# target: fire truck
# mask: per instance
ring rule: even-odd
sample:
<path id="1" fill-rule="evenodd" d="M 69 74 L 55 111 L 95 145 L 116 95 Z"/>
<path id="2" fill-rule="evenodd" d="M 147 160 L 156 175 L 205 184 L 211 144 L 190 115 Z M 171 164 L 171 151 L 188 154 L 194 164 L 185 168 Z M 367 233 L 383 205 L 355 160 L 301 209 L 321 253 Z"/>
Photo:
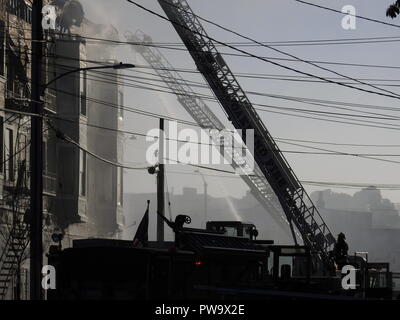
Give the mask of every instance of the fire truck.
<path id="1" fill-rule="evenodd" d="M 173 222 L 163 218 L 166 224 L 174 231 L 176 241 L 151 243 L 146 247 L 133 247 L 132 241 L 97 239 L 74 240 L 72 248 L 61 250 L 59 246 L 53 246 L 49 253 L 49 263 L 56 268 L 56 289 L 48 291 L 48 299 L 221 299 L 231 298 L 270 299 L 282 298 L 295 299 L 390 299 L 392 294 L 392 281 L 388 263 L 372 263 L 361 253 L 348 257 L 348 275 L 337 269 L 331 253 L 336 241 L 328 227 L 258 114 L 215 44 L 215 40 L 208 35 L 201 22 L 201 18 L 194 13 L 186 0 L 158 0 L 167 17 L 184 43 L 194 62 L 223 108 L 234 128 L 240 130 L 254 129 L 254 159 L 257 165 L 249 173 L 245 159 L 235 154 L 235 163 L 243 172 L 243 177 L 257 199 L 277 221 L 290 227 L 294 241 L 294 245 L 280 245 L 271 240 L 260 240 L 254 224 L 234 221 L 209 221 L 204 229 L 188 228 L 191 221 L 188 215 L 178 215 Z M 149 38 L 143 37 L 143 46 L 137 46 L 143 56 L 177 96 L 179 101 L 202 128 L 221 128 L 222 124 L 200 98 L 163 62 L 163 57 L 157 52 L 147 49 Z"/>
<path id="2" fill-rule="evenodd" d="M 190 228 L 186 226 L 191 217 L 184 215 L 178 215 L 174 222 L 167 221 L 175 235 L 175 241 L 162 243 L 150 242 L 147 247 L 134 247 L 132 241 L 103 239 L 92 239 L 74 240 L 73 247 L 61 250 L 59 246 L 52 246 L 48 255 L 48 264 L 54 266 L 56 271 L 56 289 L 47 291 L 48 300 L 81 299 L 150 299 L 180 300 L 241 298 L 248 299 L 368 299 L 392 299 L 391 276 L 388 263 L 370 263 L 358 254 L 349 258 L 349 264 L 354 267 L 355 277 L 354 289 L 345 290 L 342 285 L 343 275 L 332 263 L 332 270 L 321 274 L 316 264 L 311 247 L 296 245 L 277 245 L 271 240 L 257 240 L 258 231 L 253 224 L 234 221 L 209 221 L 205 229 Z"/>

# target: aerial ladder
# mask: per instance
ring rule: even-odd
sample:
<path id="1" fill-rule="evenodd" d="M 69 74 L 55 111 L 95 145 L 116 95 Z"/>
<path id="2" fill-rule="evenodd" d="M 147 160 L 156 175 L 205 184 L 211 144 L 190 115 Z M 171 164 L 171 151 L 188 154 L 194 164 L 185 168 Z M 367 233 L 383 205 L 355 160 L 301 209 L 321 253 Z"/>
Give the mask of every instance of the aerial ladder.
<path id="1" fill-rule="evenodd" d="M 215 129 L 220 130 L 224 128 L 224 125 L 199 95 L 195 93 L 190 85 L 175 69 L 159 49 L 155 48 L 150 36 L 139 30 L 134 34 L 128 31 L 123 35 L 132 45 L 132 50 L 139 53 L 165 83 L 172 92 L 177 95 L 178 101 L 202 129 Z M 301 236 L 290 224 L 285 215 L 274 192 L 257 164 L 246 156 L 251 154 L 245 145 L 241 144 L 241 147 L 246 148 L 245 152 L 233 148 L 232 157 L 232 167 L 240 172 L 240 176 L 249 187 L 253 195 L 277 223 L 286 231 L 289 225 L 295 243 Z M 224 141 L 220 141 L 217 131 L 209 130 L 210 137 L 214 146 L 222 146 L 217 149 L 223 153 Z M 249 161 L 253 162 L 255 166 L 249 166 Z"/>
<path id="2" fill-rule="evenodd" d="M 326 268 L 330 263 L 329 252 L 335 242 L 334 237 L 318 211 L 265 126 L 232 72 L 201 24 L 199 19 L 192 10 L 186 0 L 158 0 L 158 1 L 188 50 L 200 72 L 206 80 L 223 107 L 234 127 L 243 130 L 254 129 L 254 158 L 266 179 L 276 194 L 288 220 L 295 225 L 302 237 L 304 244 L 310 247 L 314 255 Z"/>

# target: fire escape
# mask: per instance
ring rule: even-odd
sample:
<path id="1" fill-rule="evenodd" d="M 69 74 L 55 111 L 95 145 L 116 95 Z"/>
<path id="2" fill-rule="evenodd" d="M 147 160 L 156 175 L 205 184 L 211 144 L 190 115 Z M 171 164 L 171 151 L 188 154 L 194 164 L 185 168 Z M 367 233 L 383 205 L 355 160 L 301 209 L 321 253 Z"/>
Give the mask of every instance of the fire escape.
<path id="1" fill-rule="evenodd" d="M 27 257 L 27 248 L 29 244 L 29 182 L 30 178 L 29 169 L 29 145 L 30 117 L 14 112 L 30 112 L 30 81 L 29 77 L 30 61 L 30 38 L 31 10 L 23 0 L 6 1 L 6 25 L 11 26 L 4 31 L 6 54 L 6 82 L 4 94 L 5 102 L 5 112 L 4 129 L 7 124 L 7 132 L 5 142 L 4 154 L 2 162 L 4 177 L 0 206 L 1 214 L 2 251 L 0 255 L 0 300 L 7 298 L 11 284 L 13 284 L 14 299 L 21 299 L 21 265 Z M 43 176 L 44 184 L 44 194 L 48 196 L 55 196 L 55 176 L 44 172 Z M 47 92 L 43 98 L 45 102 L 52 101 Z M 46 107 L 50 105 L 46 102 Z"/>
<path id="2" fill-rule="evenodd" d="M 213 42 L 207 35 L 198 18 L 185 0 L 157 0 L 160 4 L 190 53 L 198 69 L 202 74 L 225 110 L 234 127 L 238 129 L 254 129 L 254 140 L 255 146 L 254 157 L 262 172 L 276 194 L 288 220 L 294 224 L 302 236 L 304 244 L 310 247 L 317 260 L 325 264 L 329 264 L 329 252 L 335 240 L 328 227 L 321 216 L 265 126 L 243 90 Z"/>
<path id="3" fill-rule="evenodd" d="M 14 14 L 27 13 L 18 1 L 10 1 L 7 8 L 8 18 L 7 24 L 13 27 L 5 31 L 6 50 L 6 63 L 7 67 L 5 93 L 5 118 L 4 125 L 7 125 L 7 135 L 5 136 L 4 161 L 2 161 L 4 175 L 2 201 L 1 205 L 2 217 L 3 245 L 0 257 L 0 299 L 5 299 L 11 283 L 16 280 L 16 287 L 20 288 L 21 265 L 26 256 L 26 249 L 29 243 L 29 228 L 26 222 L 29 205 L 29 192 L 28 188 L 29 180 L 29 174 L 27 168 L 27 141 L 21 141 L 21 133 L 29 128 L 29 118 L 12 111 L 28 112 L 29 108 L 30 87 L 27 72 L 29 64 L 29 48 L 24 31 L 24 22 Z M 19 297 L 20 293 L 15 291 L 15 297 Z"/>

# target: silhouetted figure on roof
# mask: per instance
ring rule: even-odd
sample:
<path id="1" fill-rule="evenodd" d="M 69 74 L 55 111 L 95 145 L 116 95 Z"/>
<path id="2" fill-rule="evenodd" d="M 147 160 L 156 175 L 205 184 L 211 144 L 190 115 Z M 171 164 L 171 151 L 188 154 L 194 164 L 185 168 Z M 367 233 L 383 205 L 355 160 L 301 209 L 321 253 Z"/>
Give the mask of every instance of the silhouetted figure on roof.
<path id="1" fill-rule="evenodd" d="M 334 247 L 334 258 L 336 263 L 338 267 L 338 269 L 342 269 L 344 265 L 348 264 L 348 252 L 349 248 L 347 242 L 344 240 L 346 239 L 344 233 L 339 233 L 337 241 Z"/>

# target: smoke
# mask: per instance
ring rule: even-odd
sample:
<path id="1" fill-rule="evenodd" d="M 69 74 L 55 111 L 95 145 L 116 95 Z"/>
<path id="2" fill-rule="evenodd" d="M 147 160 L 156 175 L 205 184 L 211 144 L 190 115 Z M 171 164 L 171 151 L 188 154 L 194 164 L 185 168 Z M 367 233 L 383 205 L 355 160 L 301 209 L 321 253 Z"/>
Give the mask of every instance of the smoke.
<path id="1" fill-rule="evenodd" d="M 87 45 L 88 55 L 91 59 L 102 60 L 116 59 L 116 44 L 109 42 L 97 41 L 91 38 L 105 39 L 117 42 L 120 38 L 117 28 L 112 23 L 113 21 L 117 22 L 115 11 L 106 11 L 106 2 L 101 1 L 95 1 L 59 0 L 52 3 L 57 6 L 59 18 L 59 24 L 62 31 L 66 33 L 79 34 L 84 38 L 88 38 L 86 41 Z"/>
<path id="2" fill-rule="evenodd" d="M 108 10 L 106 9 L 110 3 L 116 1 L 94 0 L 96 1 L 90 0 L 82 0 L 81 2 L 84 8 L 86 18 L 92 21 L 107 21 L 108 24 L 115 25 L 119 25 L 120 18 L 117 10 Z"/>

